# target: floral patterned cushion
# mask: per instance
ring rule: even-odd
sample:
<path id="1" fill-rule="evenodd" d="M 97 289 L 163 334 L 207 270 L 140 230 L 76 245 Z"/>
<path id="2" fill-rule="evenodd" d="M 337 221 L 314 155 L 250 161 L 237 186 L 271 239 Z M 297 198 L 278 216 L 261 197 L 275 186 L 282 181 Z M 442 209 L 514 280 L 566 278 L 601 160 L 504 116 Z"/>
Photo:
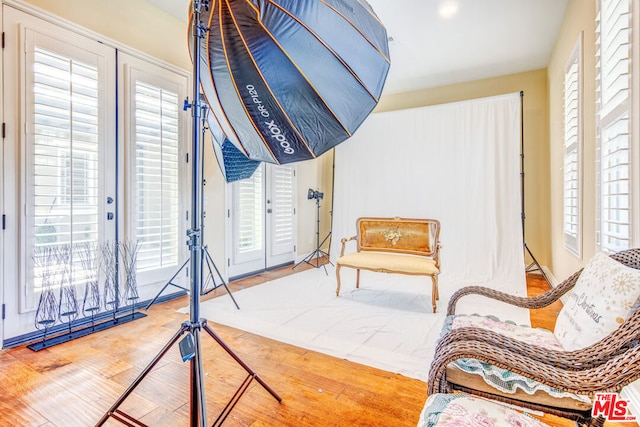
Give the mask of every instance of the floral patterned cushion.
<path id="1" fill-rule="evenodd" d="M 534 328 L 524 325 L 518 325 L 510 321 L 502 321 L 496 317 L 492 316 L 468 315 L 455 315 L 446 318 L 444 334 L 450 330 L 462 327 L 476 327 L 492 331 L 524 342 L 533 343 L 544 348 L 563 351 L 563 347 L 558 341 L 552 332 L 546 329 L 538 328 Z"/>
<path id="2" fill-rule="evenodd" d="M 547 425 L 527 415 L 520 413 L 505 406 L 491 401 L 462 394 L 435 394 L 428 398 L 419 420 L 418 427 L 467 427 L 471 426 L 484 427 L 543 427 Z"/>
<path id="3" fill-rule="evenodd" d="M 538 391 L 542 391 L 555 398 L 569 398 L 580 402 L 591 403 L 591 399 L 587 396 L 570 393 L 550 387 L 533 380 L 499 367 L 475 359 L 463 358 L 452 362 L 453 366 L 469 374 L 480 375 L 484 380 L 488 384 L 504 393 L 512 394 L 521 390 L 531 395 Z M 524 325 L 518 325 L 510 321 L 503 321 L 493 316 L 467 315 L 453 315 L 446 318 L 443 330 L 443 334 L 453 329 L 464 327 L 476 327 L 494 331 L 502 335 L 511 337 L 524 342 L 533 343 L 537 346 L 548 349 L 563 351 L 562 346 L 551 331 L 540 328 L 534 328 Z"/>
<path id="4" fill-rule="evenodd" d="M 555 327 L 554 334 L 565 350 L 569 351 L 586 347 L 599 341 L 615 330 L 626 318 L 640 296 L 640 271 L 626 266 L 611 258 L 606 253 L 597 253 L 587 264 L 578 279 L 568 301 L 560 312 Z"/>

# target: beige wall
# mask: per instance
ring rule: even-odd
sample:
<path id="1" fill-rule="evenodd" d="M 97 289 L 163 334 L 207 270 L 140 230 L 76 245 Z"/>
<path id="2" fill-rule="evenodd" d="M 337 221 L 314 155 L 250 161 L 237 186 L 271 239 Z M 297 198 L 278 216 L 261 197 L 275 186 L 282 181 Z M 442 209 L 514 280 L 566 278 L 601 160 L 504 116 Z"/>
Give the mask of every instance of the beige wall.
<path id="1" fill-rule="evenodd" d="M 549 235 L 551 241 L 552 259 L 551 264 L 554 275 L 557 279 L 562 280 L 583 266 L 586 261 L 594 254 L 596 249 L 595 234 L 595 126 L 594 122 L 595 112 L 595 2 L 585 2 L 581 0 L 569 0 L 563 24 L 548 67 L 550 118 L 550 171 L 551 189 L 550 193 L 551 231 Z M 563 241 L 563 178 L 562 173 L 563 151 L 563 93 L 564 67 L 579 37 L 583 37 L 582 45 L 583 57 L 583 106 L 582 194 L 582 260 L 565 249 Z"/>
<path id="2" fill-rule="evenodd" d="M 188 51 L 188 44 L 187 25 L 157 8 L 151 7 L 146 0 L 110 0 L 106 1 L 86 0 L 24 0 L 26 2 L 116 41 L 139 50 L 147 54 L 187 70 L 191 68 L 191 63 Z"/>
<path id="3" fill-rule="evenodd" d="M 384 96 L 376 110 L 377 112 L 432 105 L 523 91 L 524 95 L 524 112 L 525 172 L 525 205 L 526 221 L 525 228 L 527 245 L 541 265 L 549 265 L 551 261 L 551 246 L 548 238 L 550 231 L 549 196 L 549 152 L 548 148 L 549 120 L 547 76 L 546 70 L 536 70 L 528 72 L 509 75 L 500 77 L 429 89 L 403 94 Z M 532 262 L 527 256 L 526 263 Z M 513 143 L 520 144 L 519 140 Z"/>

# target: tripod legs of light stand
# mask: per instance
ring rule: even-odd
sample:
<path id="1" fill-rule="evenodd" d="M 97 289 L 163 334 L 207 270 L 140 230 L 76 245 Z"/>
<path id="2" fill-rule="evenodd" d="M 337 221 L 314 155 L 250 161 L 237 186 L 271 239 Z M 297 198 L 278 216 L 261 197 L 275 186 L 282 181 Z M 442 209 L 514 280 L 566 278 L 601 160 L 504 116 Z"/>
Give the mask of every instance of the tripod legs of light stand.
<path id="1" fill-rule="evenodd" d="M 183 290 L 186 292 L 189 292 L 189 289 L 180 285 L 173 283 L 173 281 L 187 265 L 190 261 L 188 258 L 185 262 L 176 272 L 163 287 L 148 304 L 145 308 L 147 311 L 156 301 L 169 285 L 174 286 Z"/>
<path id="2" fill-rule="evenodd" d="M 207 247 L 205 245 L 204 250 L 204 258 L 209 270 L 209 279 L 213 282 L 214 286 L 208 290 L 206 286 L 208 280 L 204 282 L 204 284 L 201 290 L 201 295 L 206 295 L 222 286 L 226 291 L 232 300 L 237 309 L 241 309 L 229 289 L 221 274 L 208 251 Z M 215 286 L 215 281 L 213 273 L 214 269 L 221 283 Z"/>
<path id="3" fill-rule="evenodd" d="M 329 264 L 334 265 L 330 260 L 329 254 L 321 249 L 321 248 L 327 240 L 331 236 L 331 232 L 329 232 L 322 242 L 318 244 L 316 250 L 308 255 L 302 260 L 295 264 L 293 268 L 294 269 L 301 264 L 305 263 L 315 268 L 319 268 L 321 265 L 324 269 L 326 274 L 328 275 L 326 268 L 326 263 L 324 262 L 320 265 L 320 258 L 326 259 Z M 315 264 L 311 261 L 315 258 L 316 261 Z"/>
<path id="4" fill-rule="evenodd" d="M 321 249 L 327 239 L 329 239 L 331 235 L 330 231 L 321 243 L 319 239 L 320 235 L 320 198 L 316 197 L 317 214 L 316 219 L 316 243 L 317 241 L 316 249 L 310 254 L 292 267 L 294 269 L 303 262 L 315 268 L 319 268 L 321 265 L 324 269 L 326 274 L 328 275 L 325 263 L 320 264 L 320 258 L 325 258 L 332 266 L 333 264 L 330 260 L 329 254 Z M 315 265 L 310 261 L 315 257 L 316 261 Z"/>
<path id="5" fill-rule="evenodd" d="M 204 385 L 200 383 L 204 377 L 203 372 L 195 372 L 202 370 L 202 353 L 200 333 L 202 329 L 211 337 L 247 372 L 247 376 L 220 414 L 212 426 L 220 426 L 224 421 L 254 379 L 279 402 L 283 399 L 253 370 L 245 363 L 238 356 L 207 324 L 205 318 L 194 324 L 189 321 L 184 322 L 179 330 L 160 351 L 105 414 L 95 426 L 102 426 L 109 418 L 113 418 L 122 423 L 129 426 L 146 426 L 126 413 L 118 409 L 145 377 L 185 333 L 192 335 L 193 352 L 191 358 L 191 381 L 199 383 L 192 390 L 196 391 L 197 396 L 191 395 L 192 401 L 197 401 L 200 412 L 200 419 L 206 423 L 204 392 Z"/>
<path id="6" fill-rule="evenodd" d="M 217 289 L 222 286 L 225 288 L 237 309 L 241 309 L 229 289 L 208 250 L 208 246 L 204 246 L 203 251 L 203 258 L 208 266 L 209 274 L 207 281 L 205 281 L 200 291 L 200 295 L 205 295 Z M 188 293 L 189 289 L 173 282 L 174 280 L 187 265 L 191 261 L 188 259 L 147 305 L 144 310 L 148 310 L 153 305 L 169 285 L 174 286 L 183 290 Z M 215 285 L 215 279 L 213 273 L 214 269 L 221 283 L 219 285 Z M 206 290 L 206 285 L 209 279 L 214 283 L 214 287 Z"/>

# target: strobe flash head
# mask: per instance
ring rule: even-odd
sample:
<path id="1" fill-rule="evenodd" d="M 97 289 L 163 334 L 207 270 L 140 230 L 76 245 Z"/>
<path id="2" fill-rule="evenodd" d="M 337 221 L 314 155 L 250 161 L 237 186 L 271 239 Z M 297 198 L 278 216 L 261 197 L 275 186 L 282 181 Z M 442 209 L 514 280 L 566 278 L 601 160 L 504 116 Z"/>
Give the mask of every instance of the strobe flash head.
<path id="1" fill-rule="evenodd" d="M 320 200 L 323 199 L 324 193 L 311 189 L 309 189 L 308 192 L 308 198 L 309 200 L 314 199 Z"/>

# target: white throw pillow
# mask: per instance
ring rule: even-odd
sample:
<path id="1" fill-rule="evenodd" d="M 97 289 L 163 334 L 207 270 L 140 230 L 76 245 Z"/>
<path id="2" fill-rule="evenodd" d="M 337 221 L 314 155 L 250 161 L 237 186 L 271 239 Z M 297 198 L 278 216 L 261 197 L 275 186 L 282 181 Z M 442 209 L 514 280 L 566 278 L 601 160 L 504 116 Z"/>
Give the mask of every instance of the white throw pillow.
<path id="1" fill-rule="evenodd" d="M 569 351 L 586 347 L 597 342 L 615 330 L 626 318 L 640 296 L 640 271 L 626 266 L 612 259 L 606 253 L 598 253 L 586 265 L 566 303 L 560 312 L 554 330 L 554 334 L 564 349 Z"/>

